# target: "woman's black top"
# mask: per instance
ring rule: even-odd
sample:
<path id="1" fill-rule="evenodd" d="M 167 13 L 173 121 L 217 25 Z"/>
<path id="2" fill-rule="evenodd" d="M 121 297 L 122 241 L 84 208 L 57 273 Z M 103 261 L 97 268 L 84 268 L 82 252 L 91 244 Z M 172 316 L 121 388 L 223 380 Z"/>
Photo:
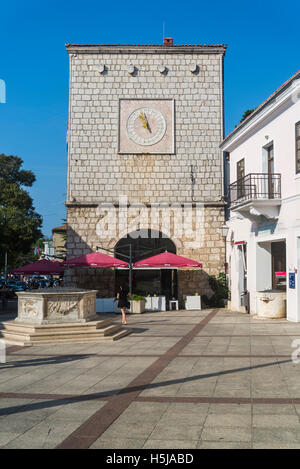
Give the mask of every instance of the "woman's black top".
<path id="1" fill-rule="evenodd" d="M 128 292 L 126 290 L 120 289 L 118 293 L 119 293 L 118 307 L 120 308 L 127 307 L 127 309 L 130 305 L 130 304 L 127 298 Z"/>

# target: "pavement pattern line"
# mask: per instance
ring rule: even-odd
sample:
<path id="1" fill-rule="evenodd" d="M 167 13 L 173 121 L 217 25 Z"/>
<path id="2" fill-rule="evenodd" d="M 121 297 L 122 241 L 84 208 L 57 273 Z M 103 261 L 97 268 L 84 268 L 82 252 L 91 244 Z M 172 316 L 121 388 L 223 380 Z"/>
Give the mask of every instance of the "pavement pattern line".
<path id="1" fill-rule="evenodd" d="M 248 334 L 244 333 L 246 334 L 221 334 L 203 335 L 199 335 L 200 338 L 204 338 L 204 337 L 208 338 L 221 337 L 219 338 L 230 337 L 244 337 L 242 338 L 249 337 L 288 337 L 299 337 L 300 335 L 300 334 L 288 334 L 284 333 L 280 334 Z M 150 337 L 152 336 L 145 335 L 146 338 Z M 153 336 L 156 337 L 158 336 Z M 167 336 L 170 337 L 172 336 Z"/>
<path id="2" fill-rule="evenodd" d="M 287 358 L 291 357 L 291 354 L 223 354 L 189 354 L 181 353 L 177 356 L 188 358 L 232 358 Z M 150 358 L 161 357 L 163 354 L 100 354 L 95 353 L 91 354 L 85 354 L 85 356 L 90 358 L 94 357 L 113 358 L 143 358 L 147 357 Z M 18 354 L 17 357 L 63 357 L 62 355 L 58 354 Z M 6 354 L 8 355 L 16 357 L 16 355 L 10 354 Z M 7 362 L 8 365 L 16 362 Z"/>
<path id="3" fill-rule="evenodd" d="M 201 397 L 199 396 L 195 397 L 191 396 L 169 396 L 140 396 L 135 399 L 136 402 L 153 402 L 164 403 L 162 402 L 171 403 L 198 403 L 221 404 L 271 404 L 269 405 L 278 404 L 300 404 L 300 398 L 271 398 L 239 397 L 213 397 L 205 396 Z"/>
<path id="4" fill-rule="evenodd" d="M 137 396 L 133 402 L 183 403 L 199 403 L 222 404 L 289 404 L 300 405 L 300 398 L 281 398 L 249 397 L 221 397 L 199 396 L 157 396 Z M 107 401 L 111 400 L 116 396 L 110 395 L 100 395 L 96 393 L 88 395 L 47 394 L 29 393 L 5 393 L 0 393 L 0 398 L 22 399 L 35 400 L 43 400 L 47 399 L 50 401 L 65 401 L 65 404 L 95 400 L 102 400 Z M 22 404 L 22 408 L 27 405 Z M 12 409 L 12 413 L 14 413 L 15 409 Z"/>
<path id="5" fill-rule="evenodd" d="M 112 398 L 112 395 L 107 394 L 106 396 L 102 392 L 100 396 L 98 393 L 86 395 L 70 394 L 59 394 L 55 393 L 51 394 L 45 393 L 33 393 L 11 392 L 0 392 L 0 399 L 3 398 L 8 399 L 6 398 L 17 399 L 37 399 L 46 400 L 44 399 L 53 400 L 59 400 L 63 401 L 64 399 L 68 403 L 74 401 L 78 402 L 82 401 L 95 400 L 104 400 L 106 401 Z M 0 411 L 1 414 L 1 408 Z"/>
<path id="6" fill-rule="evenodd" d="M 132 358 L 133 357 L 142 357 L 140 358 L 148 357 L 150 358 L 155 357 L 159 357 L 162 355 L 160 354 L 110 354 L 86 353 L 85 352 L 85 356 L 90 358 L 97 357 L 109 358 L 128 357 Z M 7 356 L 20 357 L 54 357 L 52 358 L 59 357 L 64 357 L 64 355 L 58 354 L 28 354 L 18 353 L 18 355 L 12 354 L 6 354 Z M 74 356 L 74 354 L 71 355 Z M 8 364 L 10 363 L 9 361 Z"/>
<path id="7" fill-rule="evenodd" d="M 116 395 L 98 411 L 88 419 L 63 441 L 56 447 L 59 449 L 88 449 L 105 431 L 129 406 L 139 395 L 167 366 L 187 345 L 218 313 L 218 308 L 203 318 L 198 324 L 152 364 L 125 387 L 123 391 Z"/>

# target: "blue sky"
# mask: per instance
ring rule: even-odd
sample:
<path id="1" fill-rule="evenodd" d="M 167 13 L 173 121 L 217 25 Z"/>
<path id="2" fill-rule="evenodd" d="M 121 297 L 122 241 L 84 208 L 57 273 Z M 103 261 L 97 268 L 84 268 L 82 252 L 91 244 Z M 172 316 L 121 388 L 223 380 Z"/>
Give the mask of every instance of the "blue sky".
<path id="1" fill-rule="evenodd" d="M 165 21 L 165 36 L 174 38 L 174 43 L 200 43 L 204 44 L 223 43 L 228 45 L 225 61 L 225 121 L 227 134 L 238 123 L 244 110 L 255 107 L 299 69 L 299 34 L 300 2 L 295 0 L 277 1 L 196 1 L 180 2 L 176 0 L 162 1 L 85 1 L 21 1 L 12 0 L 0 6 L 0 79 L 5 80 L 7 91 L 6 104 L 0 104 L 0 153 L 17 155 L 24 160 L 24 168 L 33 170 L 38 180 L 30 190 L 36 209 L 43 217 L 43 233 L 49 236 L 53 227 L 61 224 L 65 214 L 64 202 L 66 190 L 66 135 L 68 92 L 68 58 L 64 43 L 162 43 L 163 25 Z"/>

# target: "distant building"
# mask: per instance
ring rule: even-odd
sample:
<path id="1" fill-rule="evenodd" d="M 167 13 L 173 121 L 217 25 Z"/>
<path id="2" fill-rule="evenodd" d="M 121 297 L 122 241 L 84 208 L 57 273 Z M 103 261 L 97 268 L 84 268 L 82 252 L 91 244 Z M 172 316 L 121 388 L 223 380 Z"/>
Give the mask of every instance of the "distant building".
<path id="1" fill-rule="evenodd" d="M 49 256 L 50 259 L 54 254 L 54 252 L 53 241 L 49 240 L 44 242 L 43 243 L 43 251 L 38 254 L 40 254 L 40 258 L 44 258 L 48 256 Z"/>
<path id="2" fill-rule="evenodd" d="M 52 229 L 53 243 L 53 251 L 54 256 L 65 256 L 66 252 L 66 240 L 67 228 L 66 224 L 63 225 Z"/>
<path id="3" fill-rule="evenodd" d="M 229 198 L 230 202 L 229 231 L 227 238 L 227 260 L 229 264 L 229 273 L 232 308 L 236 310 L 242 310 L 244 306 L 244 292 L 250 292 L 250 313 L 256 313 L 258 309 L 260 291 L 273 290 L 282 290 L 286 292 L 286 304 L 287 320 L 300 321 L 300 144 L 300 72 L 297 72 L 265 101 L 245 120 L 234 129 L 225 139 L 220 147 L 226 154 L 227 168 L 230 172 Z"/>

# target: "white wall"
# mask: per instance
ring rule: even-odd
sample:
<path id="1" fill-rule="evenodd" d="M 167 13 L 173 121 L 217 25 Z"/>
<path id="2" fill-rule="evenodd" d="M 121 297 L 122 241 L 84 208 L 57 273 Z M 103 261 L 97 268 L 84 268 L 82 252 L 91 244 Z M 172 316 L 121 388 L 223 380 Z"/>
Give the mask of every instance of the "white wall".
<path id="1" fill-rule="evenodd" d="M 266 167 L 263 161 L 263 148 L 272 142 L 274 146 L 274 173 L 281 173 L 282 198 L 290 197 L 296 194 L 300 194 L 300 174 L 296 175 L 295 170 L 295 124 L 300 121 L 300 100 L 295 103 L 291 101 L 275 111 L 265 122 L 265 125 L 261 124 L 256 132 L 246 137 L 240 142 L 238 146 L 230 150 L 230 183 L 234 182 L 237 178 L 236 169 L 236 163 L 243 158 L 245 159 L 245 174 L 261 172 L 267 172 Z"/>
<path id="2" fill-rule="evenodd" d="M 238 273 L 237 264 L 234 260 L 236 247 L 230 245 L 230 240 L 247 242 L 248 256 L 248 289 L 250 293 L 250 312 L 256 313 L 256 291 L 272 288 L 271 272 L 271 254 L 270 250 L 271 242 L 282 240 L 286 240 L 287 272 L 287 319 L 291 321 L 300 321 L 300 175 L 295 173 L 295 124 L 300 121 L 300 100 L 296 101 L 292 99 L 289 89 L 286 94 L 273 101 L 255 118 L 229 139 L 223 147 L 224 151 L 230 152 L 230 183 L 237 180 L 236 167 L 237 162 L 244 158 L 245 162 L 245 175 L 252 173 L 267 173 L 266 151 L 265 147 L 272 143 L 274 147 L 274 173 L 281 173 L 281 205 L 278 219 L 244 218 L 239 214 L 231 210 L 231 216 L 228 222 L 230 229 L 227 240 L 227 262 L 231 262 L 230 270 L 232 290 L 232 305 L 233 309 L 239 309 L 238 287 Z M 297 270 L 295 289 L 290 289 L 288 283 L 288 273 Z"/>
<path id="3" fill-rule="evenodd" d="M 296 240 L 297 246 L 297 266 L 298 274 L 296 274 L 296 288 L 295 299 L 297 306 L 297 316 L 296 320 L 299 321 L 300 321 L 300 233 L 299 231 L 299 236 L 297 236 L 297 242 Z"/>
<path id="4" fill-rule="evenodd" d="M 291 321 L 300 321 L 300 197 L 288 198 L 282 200 L 280 212 L 278 220 L 265 220 L 265 222 L 259 224 L 246 218 L 240 219 L 238 215 L 231 211 L 231 218 L 228 222 L 230 229 L 227 239 L 227 262 L 231 263 L 230 270 L 231 274 L 232 294 L 232 307 L 236 310 L 240 309 L 238 290 L 239 275 L 236 265 L 236 250 L 237 246 L 231 246 L 230 240 L 232 237 L 234 241 L 245 241 L 247 244 L 248 258 L 248 289 L 250 293 L 250 309 L 251 313 L 256 313 L 256 292 L 262 290 L 271 288 L 271 258 L 270 247 L 271 243 L 279 240 L 286 241 L 286 255 L 287 261 L 286 265 L 287 275 L 287 319 Z M 288 286 L 288 273 L 294 271 L 298 269 L 296 276 L 296 288 L 291 290 Z"/>
<path id="5" fill-rule="evenodd" d="M 256 285 L 252 285 L 253 289 L 257 291 L 272 289 L 272 265 L 271 246 L 271 242 L 265 242 L 261 243 L 257 242 L 256 245 Z M 255 283 L 255 277 L 254 280 Z"/>

